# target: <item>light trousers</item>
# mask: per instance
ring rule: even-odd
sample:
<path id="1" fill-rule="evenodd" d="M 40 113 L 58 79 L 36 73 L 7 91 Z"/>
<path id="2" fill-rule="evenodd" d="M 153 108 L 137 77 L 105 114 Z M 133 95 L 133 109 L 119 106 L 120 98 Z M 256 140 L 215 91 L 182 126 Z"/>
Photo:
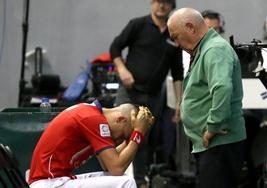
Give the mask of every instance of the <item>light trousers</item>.
<path id="1" fill-rule="evenodd" d="M 35 182 L 33 182 L 30 186 L 30 188 L 136 188 L 136 184 L 134 179 L 130 176 L 125 175 L 121 176 L 113 176 L 106 172 L 95 172 L 91 173 L 87 173 L 78 175 L 76 175 L 77 179 L 72 179 L 68 177 L 64 177 L 48 179 L 39 180 Z"/>

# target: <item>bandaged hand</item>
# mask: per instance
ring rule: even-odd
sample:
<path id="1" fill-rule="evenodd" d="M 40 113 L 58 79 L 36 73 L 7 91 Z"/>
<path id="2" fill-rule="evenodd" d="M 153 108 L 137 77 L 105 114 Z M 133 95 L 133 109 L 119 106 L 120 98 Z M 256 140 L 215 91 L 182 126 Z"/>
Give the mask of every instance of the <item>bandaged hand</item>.
<path id="1" fill-rule="evenodd" d="M 137 115 L 133 110 L 131 120 L 132 118 L 132 123 L 134 130 L 137 130 L 145 134 L 147 131 L 151 126 L 154 123 L 155 119 L 151 112 L 147 107 L 141 106 L 140 106 Z"/>
<path id="2" fill-rule="evenodd" d="M 154 117 L 151 112 L 147 107 L 141 106 L 140 105 L 139 110 L 137 115 L 137 119 L 141 121 L 144 120 L 148 123 L 149 127 L 150 126 L 154 123 Z"/>

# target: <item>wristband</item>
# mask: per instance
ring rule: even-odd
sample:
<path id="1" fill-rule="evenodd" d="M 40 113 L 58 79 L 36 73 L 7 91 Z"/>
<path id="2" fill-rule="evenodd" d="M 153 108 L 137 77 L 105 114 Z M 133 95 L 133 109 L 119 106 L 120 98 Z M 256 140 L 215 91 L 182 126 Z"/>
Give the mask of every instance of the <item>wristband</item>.
<path id="1" fill-rule="evenodd" d="M 144 141 L 144 137 L 142 133 L 138 131 L 134 130 L 131 135 L 130 140 L 131 140 L 138 144 L 139 145 L 143 143 Z"/>

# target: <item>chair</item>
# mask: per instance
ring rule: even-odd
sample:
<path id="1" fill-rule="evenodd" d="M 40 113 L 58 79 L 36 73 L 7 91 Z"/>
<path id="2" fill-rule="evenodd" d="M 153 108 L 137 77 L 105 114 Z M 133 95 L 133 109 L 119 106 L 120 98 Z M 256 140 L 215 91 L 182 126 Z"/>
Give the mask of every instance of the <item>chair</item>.
<path id="1" fill-rule="evenodd" d="M 0 144 L 0 185 L 4 186 L 2 187 L 5 188 L 10 188 L 11 185 L 14 188 L 29 188 L 29 186 L 23 177 L 18 167 L 18 163 L 10 148 L 9 147 L 2 144 Z"/>

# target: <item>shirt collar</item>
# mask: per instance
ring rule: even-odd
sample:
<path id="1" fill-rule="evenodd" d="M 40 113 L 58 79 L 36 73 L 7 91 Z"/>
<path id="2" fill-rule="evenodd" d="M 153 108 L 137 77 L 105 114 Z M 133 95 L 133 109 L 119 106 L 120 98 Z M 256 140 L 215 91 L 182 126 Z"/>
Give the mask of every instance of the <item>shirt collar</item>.
<path id="1" fill-rule="evenodd" d="M 201 39 L 198 43 L 193 51 L 193 55 L 195 56 L 199 50 L 200 48 L 201 50 L 201 48 L 207 39 L 211 37 L 212 35 L 217 34 L 215 30 L 211 28 L 208 30 L 208 31 Z"/>
<path id="2" fill-rule="evenodd" d="M 149 23 L 155 25 L 154 23 L 151 15 L 148 15 L 147 18 Z"/>
<path id="3" fill-rule="evenodd" d="M 152 18 L 152 15 L 151 14 L 147 16 L 148 22 L 159 30 L 159 28 L 154 22 Z M 167 25 L 165 29 L 163 32 L 160 33 L 166 34 L 164 33 L 168 33 Z"/>
<path id="4" fill-rule="evenodd" d="M 194 57 L 196 54 L 198 50 L 199 46 L 201 42 L 204 37 L 202 37 L 193 50 L 192 56 Z"/>
<path id="5" fill-rule="evenodd" d="M 102 106 L 98 100 L 94 100 L 92 103 L 96 106 L 101 113 L 103 112 L 102 107 Z"/>

